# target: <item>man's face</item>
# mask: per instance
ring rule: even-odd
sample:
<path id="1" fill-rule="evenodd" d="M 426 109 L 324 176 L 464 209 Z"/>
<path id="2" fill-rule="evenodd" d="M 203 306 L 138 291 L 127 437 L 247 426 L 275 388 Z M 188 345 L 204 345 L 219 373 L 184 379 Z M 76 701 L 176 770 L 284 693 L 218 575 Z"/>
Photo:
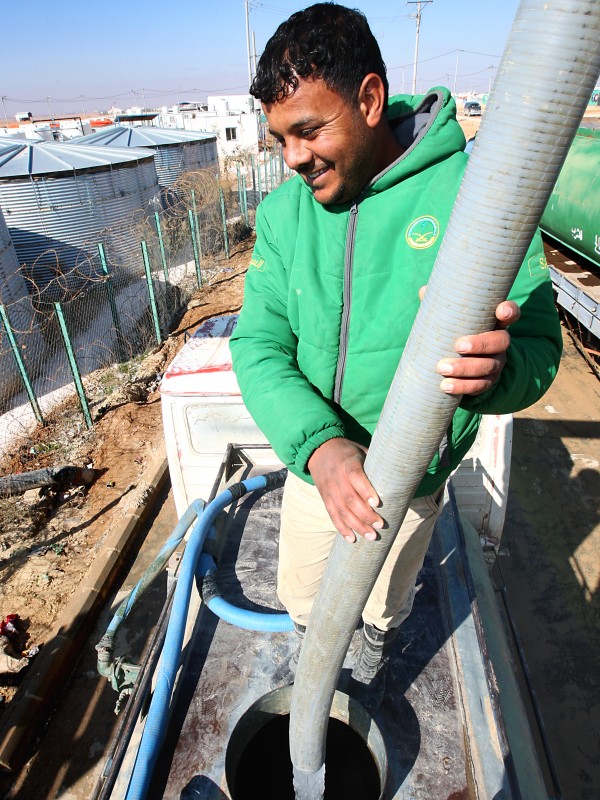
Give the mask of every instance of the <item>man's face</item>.
<path id="1" fill-rule="evenodd" d="M 312 191 L 316 200 L 323 205 L 347 202 L 359 195 L 369 181 L 377 172 L 377 156 L 372 129 L 367 124 L 360 108 L 351 105 L 338 93 L 328 88 L 322 79 L 300 79 L 297 89 L 281 101 L 263 105 L 271 132 L 282 145 L 284 158 L 288 166 L 300 174 Z"/>

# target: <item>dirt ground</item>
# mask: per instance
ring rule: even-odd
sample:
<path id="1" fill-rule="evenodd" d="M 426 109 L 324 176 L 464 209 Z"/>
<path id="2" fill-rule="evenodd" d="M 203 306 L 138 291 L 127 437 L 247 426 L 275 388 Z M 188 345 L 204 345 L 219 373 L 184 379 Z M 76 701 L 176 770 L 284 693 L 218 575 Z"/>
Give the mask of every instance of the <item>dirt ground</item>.
<path id="1" fill-rule="evenodd" d="M 479 128 L 482 117 L 464 117 L 459 110 L 458 119 L 467 140 L 468 141 L 475 135 Z"/>
<path id="2" fill-rule="evenodd" d="M 101 387 L 107 384 L 98 373 L 84 380 L 93 418 L 102 414 L 89 433 L 82 423 L 82 415 L 74 400 L 52 414 L 46 427 L 37 427 L 27 439 L 17 442 L 0 466 L 1 475 L 67 464 L 92 467 L 100 473 L 90 489 L 68 488 L 58 493 L 33 490 L 22 496 L 0 500 L 0 620 L 15 613 L 17 632 L 11 639 L 10 655 L 20 655 L 45 644 L 55 621 L 94 560 L 114 526 L 129 512 L 143 503 L 146 489 L 143 479 L 145 468 L 164 448 L 158 378 L 184 342 L 185 335 L 211 316 L 235 312 L 241 308 L 243 293 L 243 275 L 249 262 L 253 238 L 239 244 L 228 262 L 221 265 L 209 284 L 202 288 L 166 342 L 138 363 L 131 379 L 106 398 Z M 7 708 L 21 680 L 22 674 L 0 676 L 0 694 Z"/>

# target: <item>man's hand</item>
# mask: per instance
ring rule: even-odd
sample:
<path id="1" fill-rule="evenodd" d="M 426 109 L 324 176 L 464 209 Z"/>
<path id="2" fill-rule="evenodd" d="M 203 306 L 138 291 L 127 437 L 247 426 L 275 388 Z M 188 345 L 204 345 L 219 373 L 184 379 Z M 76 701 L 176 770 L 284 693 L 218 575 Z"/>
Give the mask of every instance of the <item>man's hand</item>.
<path id="1" fill-rule="evenodd" d="M 313 453 L 308 462 L 308 469 L 319 491 L 334 525 L 347 541 L 354 542 L 356 532 L 372 542 L 378 537 L 376 531 L 383 527 L 383 520 L 373 509 L 379 505 L 379 499 L 363 470 L 367 449 L 345 438 L 334 438 L 324 443 Z"/>
<path id="2" fill-rule="evenodd" d="M 506 352 L 510 344 L 511 338 L 506 328 L 520 318 L 520 308 L 514 301 L 503 301 L 496 309 L 497 328 L 492 331 L 476 335 L 462 337 L 457 340 L 455 350 L 463 357 L 454 359 L 442 359 L 437 366 L 437 371 L 444 377 L 439 387 L 448 394 L 476 396 L 490 389 L 499 379 L 506 362 Z"/>

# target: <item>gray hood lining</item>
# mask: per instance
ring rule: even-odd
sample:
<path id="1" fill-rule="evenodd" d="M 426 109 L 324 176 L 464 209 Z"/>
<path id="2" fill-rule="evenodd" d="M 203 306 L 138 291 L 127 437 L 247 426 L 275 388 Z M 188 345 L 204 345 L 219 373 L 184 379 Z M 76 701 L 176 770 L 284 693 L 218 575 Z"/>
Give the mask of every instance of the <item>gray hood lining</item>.
<path id="1" fill-rule="evenodd" d="M 373 178 L 369 183 L 366 189 L 372 186 L 386 173 L 407 157 L 423 138 L 431 127 L 444 102 L 444 94 L 440 91 L 434 91 L 427 95 L 422 101 L 417 108 L 399 116 L 389 121 L 394 136 L 404 151 L 398 158 Z"/>

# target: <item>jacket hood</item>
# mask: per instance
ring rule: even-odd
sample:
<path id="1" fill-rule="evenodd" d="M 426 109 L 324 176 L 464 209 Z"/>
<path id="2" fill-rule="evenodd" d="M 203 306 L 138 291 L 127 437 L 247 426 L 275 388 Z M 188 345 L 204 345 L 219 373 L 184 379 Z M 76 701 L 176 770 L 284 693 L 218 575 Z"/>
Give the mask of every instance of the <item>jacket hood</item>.
<path id="1" fill-rule="evenodd" d="M 435 87 L 423 95 L 396 95 L 389 98 L 386 116 L 395 137 L 404 150 L 401 156 L 372 179 L 357 199 L 361 200 L 385 190 L 408 177 L 418 173 L 428 167 L 444 160 L 455 153 L 463 151 L 466 145 L 466 139 L 456 117 L 456 104 L 449 90 L 444 87 Z M 333 212 L 348 209 L 351 203 L 327 205 L 326 209 Z M 306 191 L 312 194 L 311 190 L 300 176 L 295 176 Z M 287 184 L 283 184 L 277 191 L 281 191 Z"/>
<path id="2" fill-rule="evenodd" d="M 363 196 L 382 191 L 401 180 L 447 158 L 454 153 L 464 150 L 466 139 L 456 118 L 456 104 L 449 91 L 444 87 L 435 87 L 424 95 L 396 95 L 389 99 L 387 118 L 395 137 L 404 150 L 403 154 L 384 170 L 373 178 Z"/>

